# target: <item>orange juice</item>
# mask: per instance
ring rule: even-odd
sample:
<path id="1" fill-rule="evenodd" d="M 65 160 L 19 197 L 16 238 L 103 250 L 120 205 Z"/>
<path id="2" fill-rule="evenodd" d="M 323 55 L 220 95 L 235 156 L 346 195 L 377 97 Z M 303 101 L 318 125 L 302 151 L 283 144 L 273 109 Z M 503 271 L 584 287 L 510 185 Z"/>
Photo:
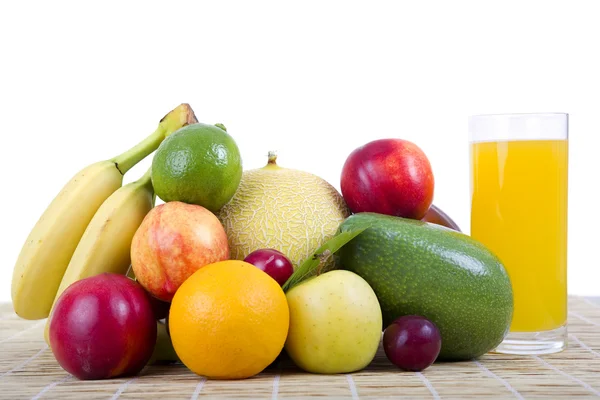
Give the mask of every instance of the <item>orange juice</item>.
<path id="1" fill-rule="evenodd" d="M 475 142 L 471 144 L 472 192 L 471 235 L 492 250 L 503 262 L 512 282 L 514 298 L 514 311 L 511 332 L 536 332 L 556 329 L 566 324 L 567 312 L 567 173 L 568 140 L 509 140 L 501 141 Z"/>

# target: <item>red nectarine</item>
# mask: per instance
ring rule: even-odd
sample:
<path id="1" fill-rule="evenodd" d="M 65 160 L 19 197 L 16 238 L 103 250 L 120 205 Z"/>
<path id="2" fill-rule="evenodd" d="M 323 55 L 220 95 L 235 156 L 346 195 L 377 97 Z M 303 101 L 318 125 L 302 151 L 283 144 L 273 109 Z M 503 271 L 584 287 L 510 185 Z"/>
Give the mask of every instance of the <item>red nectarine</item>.
<path id="1" fill-rule="evenodd" d="M 410 141 L 399 139 L 380 139 L 368 143 L 354 150 L 347 159 L 343 167 L 341 178 L 341 188 L 342 194 L 348 205 L 354 213 L 365 212 L 372 212 L 414 219 L 421 219 L 428 210 L 432 202 L 434 190 L 434 179 L 429 160 L 421 149 Z"/>
<path id="2" fill-rule="evenodd" d="M 80 379 L 103 379 L 137 374 L 146 364 L 153 353 L 157 336 L 157 325 L 151 305 L 146 293 L 140 285 L 123 275 L 105 273 L 78 281 L 69 286 L 58 299 L 50 316 L 49 335 L 50 347 L 59 364 L 68 372 Z"/>

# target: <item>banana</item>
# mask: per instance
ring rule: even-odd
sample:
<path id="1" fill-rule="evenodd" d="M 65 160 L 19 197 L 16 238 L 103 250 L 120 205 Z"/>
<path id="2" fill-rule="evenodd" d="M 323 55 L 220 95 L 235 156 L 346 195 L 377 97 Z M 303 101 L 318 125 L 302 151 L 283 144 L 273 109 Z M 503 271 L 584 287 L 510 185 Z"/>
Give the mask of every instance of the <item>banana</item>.
<path id="1" fill-rule="evenodd" d="M 65 272 L 55 297 L 54 303 L 71 284 L 79 280 L 106 272 L 122 274 L 126 274 L 131 262 L 130 257 L 130 246 L 134 235 L 146 215 L 152 208 L 154 204 L 154 195 L 149 171 L 139 180 L 128 184 L 115 191 L 100 207 L 91 220 L 74 252 Z M 49 318 L 46 323 L 45 334 L 46 341 L 48 341 Z"/>
<path id="2" fill-rule="evenodd" d="M 173 110 L 161 120 L 156 131 L 140 143 L 124 153 L 110 160 L 102 161 L 89 165 L 75 175 L 62 189 L 43 213 L 25 241 L 13 270 L 11 292 L 13 307 L 17 315 L 25 319 L 42 319 L 48 317 L 51 307 L 68 264 L 87 226 L 102 203 L 122 185 L 123 174 L 158 147 L 165 137 L 185 125 L 197 122 L 190 105 L 182 104 Z"/>
<path id="3" fill-rule="evenodd" d="M 121 186 L 123 176 L 111 161 L 102 161 L 86 167 L 70 180 L 52 202 L 32 230 L 21 251 L 14 269 L 11 292 L 14 311 L 21 317 L 27 319 L 41 319 L 47 317 L 64 271 L 88 223 L 103 201 Z"/>

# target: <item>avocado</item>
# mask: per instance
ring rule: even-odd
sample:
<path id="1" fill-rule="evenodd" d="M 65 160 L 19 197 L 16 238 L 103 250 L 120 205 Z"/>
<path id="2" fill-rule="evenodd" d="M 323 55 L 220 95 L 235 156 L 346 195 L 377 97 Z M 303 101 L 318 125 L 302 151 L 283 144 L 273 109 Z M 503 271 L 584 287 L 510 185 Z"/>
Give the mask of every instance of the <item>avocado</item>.
<path id="1" fill-rule="evenodd" d="M 513 298 L 511 282 L 501 261 L 481 243 L 466 235 L 436 224 L 373 213 L 358 213 L 347 218 L 339 227 L 341 232 L 360 227 L 370 227 L 340 249 L 336 256 L 336 267 L 357 273 L 369 283 L 375 292 L 382 307 L 384 329 L 396 318 L 405 315 L 420 315 L 432 321 L 439 329 L 442 339 L 442 345 L 438 360 L 468 360 L 478 357 L 499 345 L 509 330 L 513 312 Z"/>

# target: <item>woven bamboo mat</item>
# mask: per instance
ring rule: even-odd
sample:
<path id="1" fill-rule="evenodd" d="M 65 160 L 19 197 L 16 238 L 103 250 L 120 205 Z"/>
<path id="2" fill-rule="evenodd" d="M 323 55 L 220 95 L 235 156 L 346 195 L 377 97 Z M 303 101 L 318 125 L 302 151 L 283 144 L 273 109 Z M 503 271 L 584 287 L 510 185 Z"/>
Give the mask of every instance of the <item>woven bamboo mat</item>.
<path id="1" fill-rule="evenodd" d="M 9 304 L 0 305 L 0 399 L 42 398 L 65 399 L 142 399 L 248 398 L 259 399 L 323 397 L 345 399 L 417 398 L 451 399 L 474 398 L 575 398 L 600 397 L 600 300 L 572 296 L 569 300 L 569 349 L 561 353 L 541 357 L 489 354 L 476 361 L 436 364 L 421 373 L 401 372 L 388 362 L 381 350 L 371 365 L 363 371 L 349 375 L 320 375 L 306 374 L 287 364 L 265 372 L 256 377 L 241 381 L 206 381 L 190 372 L 180 364 L 165 366 L 155 365 L 147 367 L 137 377 L 100 381 L 78 381 L 61 369 L 43 340 L 44 321 L 27 321 L 17 318 Z"/>

